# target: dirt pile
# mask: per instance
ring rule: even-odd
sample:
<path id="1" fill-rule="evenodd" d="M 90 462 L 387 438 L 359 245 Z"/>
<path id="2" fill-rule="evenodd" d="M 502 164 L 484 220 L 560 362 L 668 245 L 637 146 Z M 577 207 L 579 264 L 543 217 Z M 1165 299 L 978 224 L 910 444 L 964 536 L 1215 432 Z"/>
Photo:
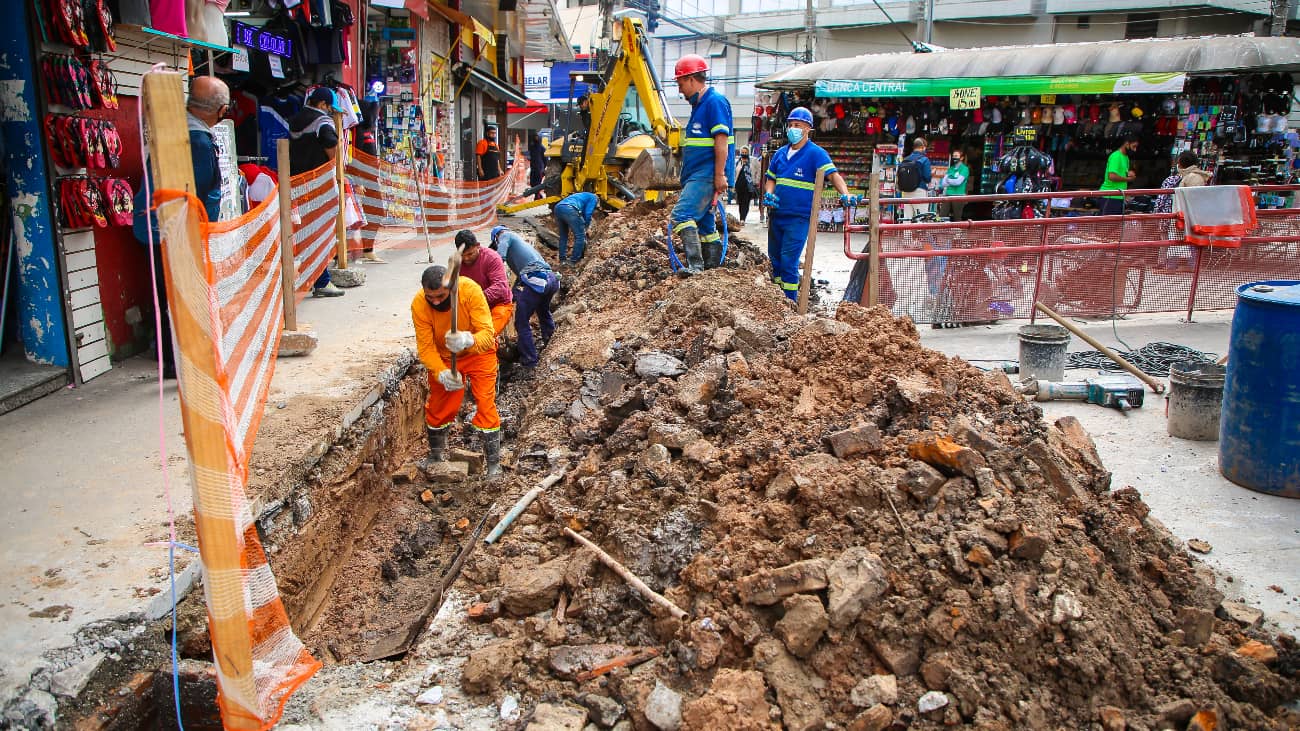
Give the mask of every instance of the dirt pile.
<path id="1" fill-rule="evenodd" d="M 514 413 L 516 475 L 506 494 L 519 494 L 548 470 L 567 468 L 564 481 L 547 491 L 499 544 L 480 550 L 467 564 L 461 585 L 479 593 L 484 630 L 500 638 L 470 654 L 461 686 L 469 693 L 493 693 L 503 686 L 536 702 L 577 702 L 603 728 L 624 719 L 640 729 L 929 728 L 964 724 L 987 729 L 1183 729 L 1296 727 L 1300 717 L 1280 707 L 1296 698 L 1300 653 L 1291 637 L 1270 638 L 1217 591 L 1206 572 L 1152 516 L 1135 489 L 1113 486 L 1090 438 L 1073 418 L 1048 424 L 1002 380 L 920 346 L 915 328 L 884 310 L 843 305 L 834 319 L 798 316 L 767 278 L 767 263 L 752 244 L 734 236 L 726 267 L 684 280 L 668 275 L 661 233 L 667 210 L 643 206 L 603 220 L 558 312 L 561 325 Z M 566 526 L 587 536 L 690 615 L 678 621 L 648 602 L 562 534 Z"/>

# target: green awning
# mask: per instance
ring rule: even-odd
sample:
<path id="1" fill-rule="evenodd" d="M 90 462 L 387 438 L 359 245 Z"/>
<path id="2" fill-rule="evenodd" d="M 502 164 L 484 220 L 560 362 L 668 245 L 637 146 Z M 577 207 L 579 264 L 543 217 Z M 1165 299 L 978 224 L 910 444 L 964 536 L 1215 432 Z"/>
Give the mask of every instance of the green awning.
<path id="1" fill-rule="evenodd" d="M 948 97 L 951 90 L 978 88 L 980 96 L 990 96 L 1062 94 L 1174 94 L 1182 92 L 1187 77 L 1185 73 L 1146 73 L 1142 74 L 1097 74 L 1058 77 L 1054 76 L 990 77 L 980 78 L 861 79 L 853 80 L 818 79 L 815 83 L 815 96 L 820 97 L 855 98 L 887 97 Z"/>

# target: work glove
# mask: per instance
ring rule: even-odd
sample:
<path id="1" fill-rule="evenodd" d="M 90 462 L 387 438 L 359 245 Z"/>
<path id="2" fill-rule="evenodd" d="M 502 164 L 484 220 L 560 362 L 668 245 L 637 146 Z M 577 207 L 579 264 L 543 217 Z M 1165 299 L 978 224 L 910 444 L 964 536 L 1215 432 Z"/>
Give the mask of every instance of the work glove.
<path id="1" fill-rule="evenodd" d="M 445 338 L 446 347 L 453 353 L 461 353 L 474 345 L 474 337 L 472 333 L 465 331 L 456 331 L 454 332 L 448 332 Z"/>
<path id="2" fill-rule="evenodd" d="M 448 369 L 444 369 L 437 374 L 437 379 L 440 385 L 445 389 L 449 391 L 456 391 L 464 388 L 464 382 L 460 375 Z"/>
<path id="3" fill-rule="evenodd" d="M 859 196 L 848 194 L 841 195 L 840 200 L 843 207 L 847 208 L 851 208 L 859 206 L 861 200 Z"/>
<path id="4" fill-rule="evenodd" d="M 779 197 L 773 192 L 768 192 L 764 194 L 763 205 L 768 208 L 775 210 L 779 208 Z"/>

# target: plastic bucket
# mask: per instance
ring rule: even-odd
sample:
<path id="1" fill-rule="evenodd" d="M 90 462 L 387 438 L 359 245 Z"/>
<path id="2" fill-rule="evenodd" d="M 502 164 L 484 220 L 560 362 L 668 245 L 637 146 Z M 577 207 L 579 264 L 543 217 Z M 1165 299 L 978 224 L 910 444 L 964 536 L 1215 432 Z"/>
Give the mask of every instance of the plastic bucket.
<path id="1" fill-rule="evenodd" d="M 1247 488 L 1280 496 L 1300 498 L 1300 366 L 1300 281 L 1264 281 L 1237 287 L 1238 300 L 1232 323 L 1220 429 L 1219 464 L 1223 476 Z"/>
<path id="2" fill-rule="evenodd" d="M 1064 380 L 1066 353 L 1071 337 L 1070 333 L 1066 328 L 1056 325 L 1027 325 L 1019 328 L 1019 364 L 1021 381 L 1032 379 L 1057 382 Z"/>
<path id="3" fill-rule="evenodd" d="M 1169 378 L 1170 389 L 1166 403 L 1167 429 L 1169 435 L 1183 439 L 1203 441 L 1216 441 L 1219 437 L 1219 432 L 1226 368 L 1222 365 L 1204 362 L 1182 362 L 1171 365 Z"/>

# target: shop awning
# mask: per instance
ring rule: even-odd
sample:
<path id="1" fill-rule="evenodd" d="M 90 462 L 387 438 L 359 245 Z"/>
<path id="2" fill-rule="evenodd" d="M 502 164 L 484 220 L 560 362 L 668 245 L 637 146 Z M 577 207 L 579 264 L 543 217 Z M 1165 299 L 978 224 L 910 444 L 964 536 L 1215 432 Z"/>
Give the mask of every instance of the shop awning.
<path id="1" fill-rule="evenodd" d="M 472 26 L 474 21 L 471 17 L 460 11 L 449 7 L 441 3 L 434 0 L 426 0 L 427 7 L 448 21 L 452 23 L 464 26 Z"/>
<path id="2" fill-rule="evenodd" d="M 463 80 L 468 73 L 468 82 L 501 102 L 523 106 L 527 104 L 529 100 L 518 90 L 513 88 L 506 83 L 481 70 L 468 66 L 462 63 L 456 67 L 457 81 Z"/>
<path id="3" fill-rule="evenodd" d="M 821 97 L 870 98 L 877 97 L 947 97 L 953 89 L 978 88 L 980 95 L 1106 94 L 1177 94 L 1183 90 L 1187 75 L 1182 73 L 1160 73 L 1156 74 L 1098 74 L 1075 76 L 1030 76 L 1018 77 L 915 79 L 817 80 L 814 85 L 815 95 Z"/>
<path id="4" fill-rule="evenodd" d="M 1105 93 L 1064 88 L 1040 91 L 1044 78 L 1077 79 L 1081 89 L 1128 77 L 1132 83 L 1149 83 L 1141 78 L 1164 76 L 1156 88 L 1133 93 L 1152 92 L 1176 82 L 1173 75 L 1223 73 L 1237 71 L 1264 72 L 1300 69 L 1300 39 L 1281 37 L 1208 37 L 1189 39 L 1152 39 L 1083 43 L 940 50 L 929 53 L 872 54 L 800 65 L 769 76 L 758 83 L 759 88 L 782 90 L 811 90 L 823 81 L 818 96 L 843 96 L 858 87 L 830 85 L 834 82 L 877 84 L 875 93 L 860 92 L 857 96 L 942 96 L 946 91 L 933 94 L 906 94 L 888 86 L 961 80 L 961 87 L 1001 84 L 997 92 L 981 88 L 981 94 Z"/>
<path id="5" fill-rule="evenodd" d="M 518 7 L 523 14 L 525 33 L 524 56 L 528 59 L 559 61 L 573 61 L 575 56 L 570 40 L 560 19 L 553 0 L 520 0 Z"/>

